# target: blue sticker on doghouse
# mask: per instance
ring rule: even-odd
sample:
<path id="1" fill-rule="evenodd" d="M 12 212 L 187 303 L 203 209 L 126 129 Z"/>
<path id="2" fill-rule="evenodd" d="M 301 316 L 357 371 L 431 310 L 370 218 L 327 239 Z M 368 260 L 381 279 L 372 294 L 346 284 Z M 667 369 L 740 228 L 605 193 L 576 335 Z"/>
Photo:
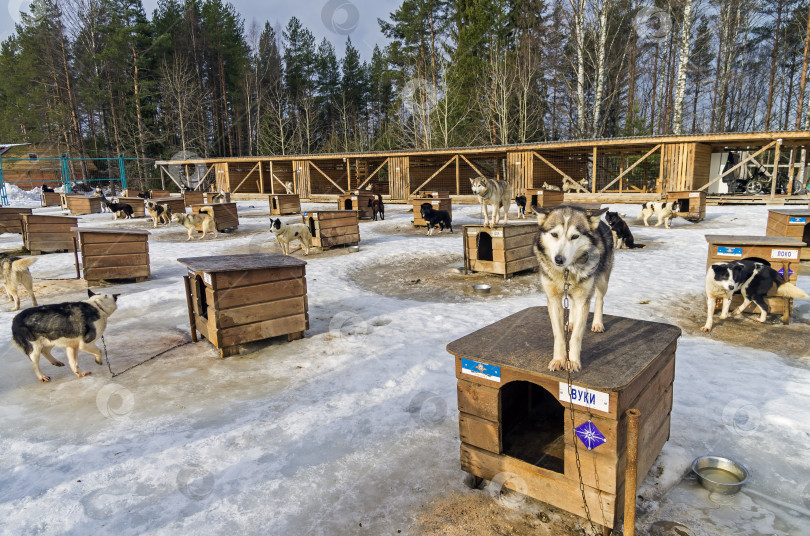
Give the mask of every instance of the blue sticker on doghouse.
<path id="1" fill-rule="evenodd" d="M 717 251 L 717 255 L 722 256 L 742 257 L 743 248 L 739 247 L 718 247 Z"/>
<path id="2" fill-rule="evenodd" d="M 785 270 L 784 268 L 780 268 L 778 271 L 778 273 L 783 279 L 785 276 Z M 788 268 L 788 277 L 790 277 L 794 274 L 793 270 Z"/>
<path id="3" fill-rule="evenodd" d="M 789 224 L 805 224 L 807 219 L 805 218 L 807 217 L 789 217 Z"/>
<path id="4" fill-rule="evenodd" d="M 488 380 L 500 383 L 501 381 L 501 370 L 499 366 L 492 365 L 462 358 L 462 373 L 467 374 Z"/>
<path id="5" fill-rule="evenodd" d="M 605 443 L 606 438 L 592 421 L 587 421 L 575 429 L 577 435 L 589 451 Z"/>

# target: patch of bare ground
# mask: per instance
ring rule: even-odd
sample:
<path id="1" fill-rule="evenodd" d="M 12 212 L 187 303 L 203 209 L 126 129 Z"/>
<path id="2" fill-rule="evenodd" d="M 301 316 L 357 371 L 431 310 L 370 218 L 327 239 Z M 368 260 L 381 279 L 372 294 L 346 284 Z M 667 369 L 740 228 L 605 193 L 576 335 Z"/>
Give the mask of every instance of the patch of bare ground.
<path id="1" fill-rule="evenodd" d="M 349 277 L 360 287 L 379 294 L 391 297 L 405 298 L 419 301 L 456 303 L 490 299 L 500 296 L 534 294 L 540 292 L 540 279 L 532 270 L 516 274 L 507 279 L 497 275 L 480 273 L 463 273 L 463 256 L 459 254 L 444 254 L 417 258 L 410 256 L 386 260 L 378 263 L 366 264 L 350 273 Z M 488 284 L 493 287 L 489 295 L 477 295 L 472 288 L 477 284 Z"/>

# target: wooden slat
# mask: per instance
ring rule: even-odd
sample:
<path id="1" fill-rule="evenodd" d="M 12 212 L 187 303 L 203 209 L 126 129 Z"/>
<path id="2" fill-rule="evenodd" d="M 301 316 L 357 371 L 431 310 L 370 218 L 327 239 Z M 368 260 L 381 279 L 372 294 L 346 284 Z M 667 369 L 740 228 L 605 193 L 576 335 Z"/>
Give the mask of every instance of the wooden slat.
<path id="1" fill-rule="evenodd" d="M 462 442 L 496 454 L 500 453 L 502 449 L 501 442 L 501 430 L 498 423 L 465 413 L 459 413 L 459 436 Z"/>
<path id="2" fill-rule="evenodd" d="M 231 289 L 213 290 L 206 287 L 207 302 L 219 310 L 266 302 L 305 294 L 305 285 L 303 279 L 291 279 Z"/>
<path id="3" fill-rule="evenodd" d="M 291 316 L 223 329 L 219 331 L 219 341 L 220 347 L 229 346 L 297 332 L 304 331 L 307 329 L 307 320 L 304 314 Z"/>
<path id="4" fill-rule="evenodd" d="M 287 266 L 268 269 L 238 271 L 216 272 L 211 274 L 211 287 L 214 289 L 226 289 L 235 288 L 291 279 L 302 279 L 305 274 L 305 266 Z"/>
<path id="5" fill-rule="evenodd" d="M 85 244 L 80 247 L 84 255 L 91 256 L 148 253 L 148 242 L 123 242 L 121 243 L 93 244 Z M 72 250 L 72 241 L 71 248 Z"/>
<path id="6" fill-rule="evenodd" d="M 497 389 L 484 386 L 465 380 L 458 380 L 457 386 L 458 398 L 458 411 L 492 421 L 498 421 L 499 417 L 499 390 Z"/>
<path id="7" fill-rule="evenodd" d="M 216 326 L 220 329 L 227 328 L 306 313 L 305 301 L 302 296 L 297 296 L 280 300 L 221 310 L 217 310 L 209 306 L 208 311 L 209 318 L 214 318 Z"/>
<path id="8" fill-rule="evenodd" d="M 89 268 L 85 269 L 84 274 L 85 279 L 90 280 L 113 279 L 122 279 L 140 277 L 145 277 L 150 275 L 150 270 L 148 265 L 146 266 L 126 266 L 116 267 L 94 268 Z"/>
<path id="9" fill-rule="evenodd" d="M 96 256 L 85 256 L 83 260 L 83 265 L 87 268 L 102 268 L 124 266 L 149 266 L 149 255 L 144 253 L 142 254 L 114 255 Z"/>

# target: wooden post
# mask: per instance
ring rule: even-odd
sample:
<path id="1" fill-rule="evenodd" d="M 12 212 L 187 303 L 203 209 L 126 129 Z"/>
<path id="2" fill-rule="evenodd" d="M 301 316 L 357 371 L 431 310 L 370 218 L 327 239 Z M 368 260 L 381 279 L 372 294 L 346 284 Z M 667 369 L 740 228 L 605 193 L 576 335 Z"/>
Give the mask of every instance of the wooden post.
<path id="1" fill-rule="evenodd" d="M 76 237 L 73 237 L 73 244 L 74 258 L 76 273 L 76 279 L 81 279 L 80 271 L 78 254 L 77 239 Z"/>
<path id="2" fill-rule="evenodd" d="M 163 166 L 160 167 L 161 173 L 161 177 L 160 175 L 161 183 L 161 189 L 164 190 L 165 190 L 165 180 L 164 171 L 165 171 Z"/>
<path id="3" fill-rule="evenodd" d="M 259 189 L 261 194 L 264 194 L 263 172 L 263 165 L 261 161 L 259 163 Z"/>
<path id="4" fill-rule="evenodd" d="M 188 164 L 184 164 L 185 175 L 186 179 L 185 182 L 188 187 L 188 168 Z"/>
<path id="5" fill-rule="evenodd" d="M 591 183 L 592 181 L 592 193 L 596 193 L 597 166 L 597 148 L 595 145 L 593 148 L 593 153 L 592 178 Z"/>
<path id="6" fill-rule="evenodd" d="M 636 497 L 637 489 L 638 449 L 638 429 L 641 412 L 636 409 L 632 408 L 627 410 L 626 415 L 628 420 L 627 429 L 627 445 L 625 479 L 624 523 L 624 536 L 635 536 Z"/>
<path id="7" fill-rule="evenodd" d="M 346 158 L 347 181 L 347 191 L 351 191 L 351 163 L 350 158 Z"/>
<path id="8" fill-rule="evenodd" d="M 667 146 L 662 144 L 661 149 L 659 163 L 659 176 L 656 181 L 656 187 L 657 193 L 661 193 L 665 189 L 663 183 L 664 174 L 665 156 L 666 152 L 665 150 Z"/>
<path id="9" fill-rule="evenodd" d="M 778 176 L 778 167 L 780 156 L 780 150 L 782 142 L 782 139 L 777 139 L 775 148 L 774 153 L 774 158 L 772 176 L 771 183 L 771 191 L 770 198 L 774 200 L 776 188 Z"/>
<path id="10" fill-rule="evenodd" d="M 456 179 L 457 195 L 460 195 L 460 179 L 459 158 L 457 154 L 455 157 L 455 171 Z M 466 269 L 466 264 L 465 266 L 465 271 Z"/>
<path id="11" fill-rule="evenodd" d="M 620 171 L 619 190 L 620 195 L 622 192 L 623 182 L 623 178 L 625 163 L 625 155 L 622 151 L 622 153 L 620 153 Z"/>
<path id="12" fill-rule="evenodd" d="M 190 279 L 188 275 L 183 275 L 186 292 L 187 304 L 191 332 L 191 336 L 192 342 L 198 342 L 196 331 L 196 323 L 194 315 Z"/>
<path id="13" fill-rule="evenodd" d="M 269 162 L 270 166 L 269 170 L 270 172 L 271 192 L 271 194 L 275 194 L 274 185 L 275 184 L 273 166 L 273 162 L 271 159 Z"/>

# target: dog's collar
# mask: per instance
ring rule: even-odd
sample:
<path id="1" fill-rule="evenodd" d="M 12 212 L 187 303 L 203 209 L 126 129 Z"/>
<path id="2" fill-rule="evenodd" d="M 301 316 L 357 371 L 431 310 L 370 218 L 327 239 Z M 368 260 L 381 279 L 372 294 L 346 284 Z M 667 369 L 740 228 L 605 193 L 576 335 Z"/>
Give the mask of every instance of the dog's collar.
<path id="1" fill-rule="evenodd" d="M 94 305 L 100 310 L 107 316 L 111 315 L 99 304 L 97 303 Z"/>

